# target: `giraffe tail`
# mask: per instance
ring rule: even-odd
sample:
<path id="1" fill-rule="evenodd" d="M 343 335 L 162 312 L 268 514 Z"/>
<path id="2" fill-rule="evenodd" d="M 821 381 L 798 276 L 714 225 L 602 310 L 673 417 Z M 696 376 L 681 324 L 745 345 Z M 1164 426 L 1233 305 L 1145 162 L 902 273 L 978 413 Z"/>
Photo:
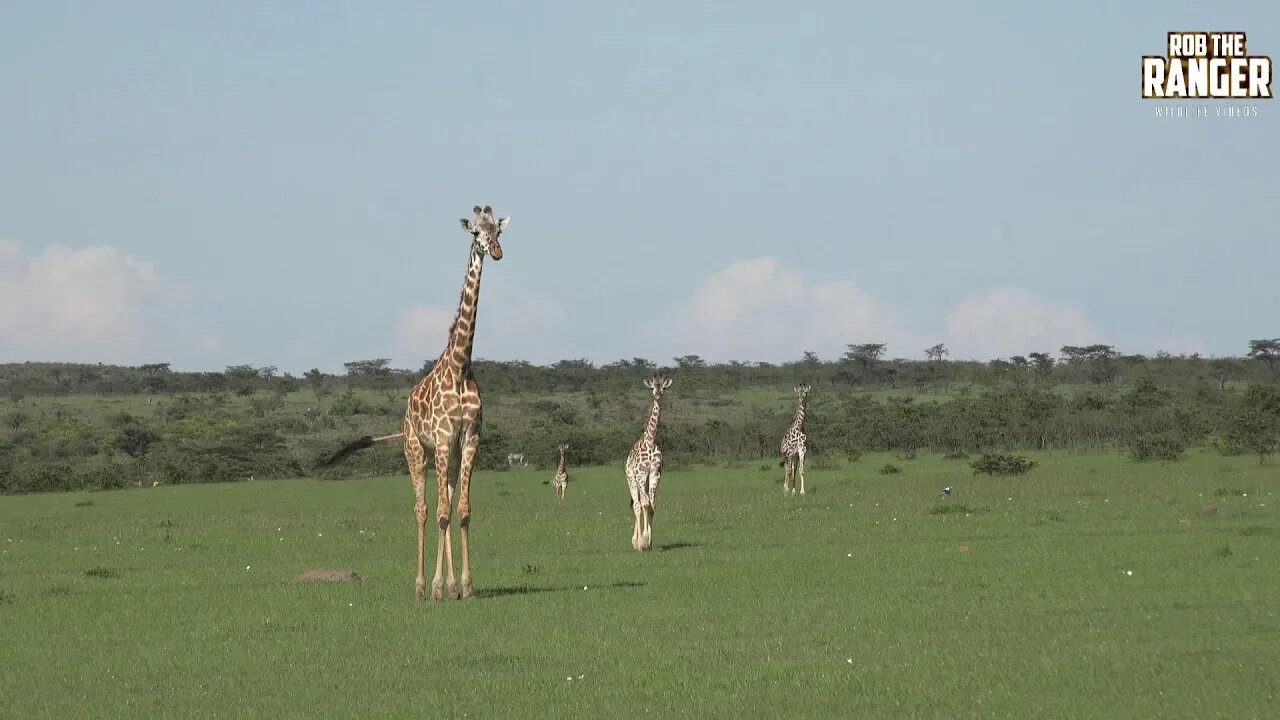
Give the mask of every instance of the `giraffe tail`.
<path id="1" fill-rule="evenodd" d="M 345 446 L 321 462 L 323 466 L 327 466 L 332 465 L 361 450 L 372 446 L 381 442 L 385 442 L 404 437 L 404 432 L 378 437 L 369 436 L 365 436 Z"/>

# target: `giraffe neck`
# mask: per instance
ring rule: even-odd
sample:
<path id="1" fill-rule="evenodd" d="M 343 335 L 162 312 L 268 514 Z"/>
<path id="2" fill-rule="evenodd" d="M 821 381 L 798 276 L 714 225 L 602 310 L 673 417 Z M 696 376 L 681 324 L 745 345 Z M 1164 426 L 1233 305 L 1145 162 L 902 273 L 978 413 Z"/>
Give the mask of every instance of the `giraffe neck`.
<path id="1" fill-rule="evenodd" d="M 458 310 L 449 333 L 449 341 L 440 359 L 461 372 L 470 368 L 480 285 L 484 255 L 474 247 L 470 256 L 467 274 L 461 294 Z"/>
<path id="2" fill-rule="evenodd" d="M 566 463 L 565 454 L 563 450 L 559 452 L 560 454 L 558 466 L 558 471 L 564 471 Z"/>
<path id="3" fill-rule="evenodd" d="M 792 427 L 803 429 L 805 417 L 805 404 L 803 400 L 798 402 L 797 408 L 793 422 Z"/>
<path id="4" fill-rule="evenodd" d="M 651 404 L 648 419 L 644 431 L 643 440 L 646 445 L 654 445 L 656 442 L 656 437 L 659 423 L 660 411 L 660 405 L 658 399 L 655 398 Z"/>

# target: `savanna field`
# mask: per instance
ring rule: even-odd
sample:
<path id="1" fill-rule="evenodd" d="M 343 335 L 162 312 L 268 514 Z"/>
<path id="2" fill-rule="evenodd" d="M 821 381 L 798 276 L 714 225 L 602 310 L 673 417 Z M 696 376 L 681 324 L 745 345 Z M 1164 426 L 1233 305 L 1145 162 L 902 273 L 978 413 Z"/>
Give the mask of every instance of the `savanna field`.
<path id="1" fill-rule="evenodd" d="M 479 598 L 433 604 L 413 602 L 414 524 L 408 475 L 284 480 L 22 495 L 0 498 L 0 714 L 9 717 L 608 717 L 874 717 L 1267 718 L 1280 716 L 1280 568 L 1274 463 L 1193 448 L 1177 462 L 1136 462 L 1116 453 L 1028 452 L 1039 465 L 1021 477 L 974 475 L 966 460 L 876 453 L 806 471 L 807 495 L 783 497 L 777 460 L 676 468 L 664 473 L 650 554 L 629 547 L 632 517 L 620 466 L 571 468 L 567 499 L 554 500 L 547 470 L 478 471 L 473 483 L 473 569 Z M 293 585 L 290 580 L 314 569 L 355 571 L 361 582 Z"/>

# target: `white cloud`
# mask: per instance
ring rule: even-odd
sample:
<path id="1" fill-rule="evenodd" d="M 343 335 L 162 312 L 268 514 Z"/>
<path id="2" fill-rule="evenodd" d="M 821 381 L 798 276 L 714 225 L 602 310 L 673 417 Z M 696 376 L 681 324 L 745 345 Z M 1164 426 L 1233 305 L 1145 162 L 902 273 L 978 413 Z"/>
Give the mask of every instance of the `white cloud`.
<path id="1" fill-rule="evenodd" d="M 175 292 L 161 281 L 154 266 L 105 245 L 75 249 L 60 245 L 50 246 L 32 257 L 16 241 L 0 239 L 0 361 L 42 360 L 46 361 L 136 363 L 154 361 L 175 349 L 216 348 L 217 340 L 178 321 L 174 313 Z"/>
<path id="2" fill-rule="evenodd" d="M 1053 304 L 1019 289 L 1006 288 L 968 296 L 947 316 L 948 348 L 953 359 L 976 359 L 985 360 L 1040 351 L 1056 354 L 1063 345 L 1079 345 L 1105 342 L 1102 332 L 1088 320 L 1080 310 L 1067 306 Z"/>
<path id="3" fill-rule="evenodd" d="M 649 331 L 655 341 L 670 348 L 672 354 L 696 353 L 711 361 L 750 360 L 777 362 L 799 359 L 804 351 L 811 350 L 829 360 L 839 356 L 850 342 L 888 342 L 890 356 L 907 347 L 922 347 L 918 334 L 904 328 L 887 309 L 853 283 L 845 281 L 809 284 L 800 273 L 785 267 L 772 257 L 738 261 L 712 274 L 696 288 L 689 299 L 678 306 L 667 321 Z"/>
<path id="4" fill-rule="evenodd" d="M 804 350 L 812 350 L 828 360 L 841 356 L 849 343 L 882 342 L 888 345 L 886 357 L 920 358 L 925 347 L 944 340 L 954 359 L 989 359 L 1038 351 L 1057 352 L 1062 345 L 1107 342 L 1102 332 L 1077 308 L 1055 304 L 1014 287 L 972 294 L 937 322 L 909 324 L 888 307 L 848 280 L 811 284 L 801 274 L 770 257 L 739 261 L 715 272 L 698 285 L 687 300 L 678 304 L 665 321 L 649 330 L 651 341 L 675 354 L 696 353 L 711 361 L 740 360 L 786 361 L 798 359 Z"/>

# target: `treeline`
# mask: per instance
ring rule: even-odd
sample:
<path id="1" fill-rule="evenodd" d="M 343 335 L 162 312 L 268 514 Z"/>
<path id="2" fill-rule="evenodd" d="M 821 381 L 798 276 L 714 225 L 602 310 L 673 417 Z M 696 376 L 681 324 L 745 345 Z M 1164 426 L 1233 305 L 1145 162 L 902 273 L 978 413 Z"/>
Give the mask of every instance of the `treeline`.
<path id="1" fill-rule="evenodd" d="M 672 468 L 693 463 L 772 462 L 793 410 L 790 387 L 801 380 L 814 386 L 808 412 L 812 468 L 848 462 L 868 451 L 967 453 L 1026 450 L 1116 450 L 1139 460 L 1176 460 L 1192 444 L 1267 458 L 1280 445 L 1280 386 L 1275 359 L 1251 346 L 1249 357 L 1124 356 L 1108 346 L 1064 347 L 1056 358 L 1040 353 L 985 363 L 948 361 L 940 345 L 923 361 L 885 360 L 883 345 L 854 345 L 843 358 L 825 362 L 809 354 L 788 364 L 706 363 L 696 356 L 677 357 L 668 369 L 677 381 L 665 398 L 661 441 Z M 234 367 L 222 373 L 181 373 L 160 365 L 139 367 L 27 364 L 0 365 L 0 492 L 19 492 L 237 480 L 318 474 L 317 460 L 356 436 L 397 431 L 404 411 L 404 393 L 423 371 L 394 371 L 384 359 L 350 362 L 344 375 L 309 372 L 298 378 L 268 368 Z M 569 443 L 572 464 L 619 464 L 639 433 L 648 399 L 639 381 L 657 368 L 653 362 L 640 358 L 599 366 L 577 359 L 542 367 L 520 362 L 478 362 L 476 371 L 487 400 L 479 463 L 483 469 L 505 468 L 508 453 L 520 453 L 541 468 L 553 465 L 558 443 Z M 398 447 L 382 444 L 323 474 L 404 473 L 404 461 Z"/>
<path id="2" fill-rule="evenodd" d="M 608 391 L 630 386 L 636 378 L 657 370 L 680 375 L 683 387 L 730 392 L 754 387 L 783 385 L 801 380 L 830 388 L 876 388 L 948 391 L 958 385 L 989 386 L 1028 380 L 1051 384 L 1084 384 L 1105 385 L 1148 377 L 1164 384 L 1191 386 L 1210 380 L 1224 388 L 1230 382 L 1260 382 L 1280 380 L 1280 338 L 1250 341 L 1246 356 L 1205 358 L 1198 355 L 1124 354 L 1109 345 L 1063 346 L 1056 357 L 1045 351 L 984 362 L 947 360 L 948 351 L 942 343 L 924 350 L 926 360 L 886 359 L 887 344 L 879 343 L 852 344 L 840 358 L 825 361 L 809 351 L 793 362 L 775 364 L 760 362 L 708 363 L 696 354 L 677 357 L 662 365 L 645 358 L 624 359 L 599 366 L 583 359 L 565 359 L 550 365 L 537 365 L 522 361 L 475 361 L 475 373 L 485 392 L 542 394 L 574 390 Z M 333 375 L 313 368 L 299 376 L 280 372 L 276 366 L 231 365 L 222 372 L 184 372 L 172 370 L 167 362 L 130 367 L 98 364 L 25 363 L 0 365 L 0 394 L 13 398 L 32 396 L 210 393 L 290 392 L 307 389 L 322 395 L 347 389 L 390 390 L 409 388 L 431 367 L 431 360 L 418 369 L 393 369 L 385 358 L 345 362 L 345 372 Z"/>

